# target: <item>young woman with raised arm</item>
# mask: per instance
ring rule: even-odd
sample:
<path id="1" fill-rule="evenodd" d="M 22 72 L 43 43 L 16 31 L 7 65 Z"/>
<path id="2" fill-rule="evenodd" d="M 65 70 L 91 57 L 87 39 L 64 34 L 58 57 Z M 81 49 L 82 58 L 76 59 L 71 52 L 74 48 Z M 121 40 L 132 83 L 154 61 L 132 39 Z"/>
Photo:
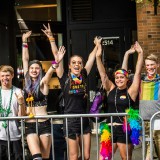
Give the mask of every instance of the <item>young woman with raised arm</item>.
<path id="1" fill-rule="evenodd" d="M 128 73 L 126 70 L 122 69 L 117 70 L 114 75 L 115 77 L 115 84 L 109 79 L 107 75 L 101 59 L 102 51 L 102 47 L 100 43 L 98 46 L 98 50 L 96 56 L 97 67 L 102 81 L 103 86 L 108 93 L 108 113 L 125 113 L 126 109 L 128 109 L 132 106 L 133 108 L 138 93 L 140 82 L 140 78 L 141 70 L 143 62 L 143 52 L 138 42 L 135 42 L 135 43 L 132 49 L 138 53 L 138 58 L 136 66 L 136 69 L 134 77 L 133 82 L 129 88 L 127 87 L 128 77 Z M 113 127 L 113 137 L 112 141 L 114 150 L 114 154 L 116 151 L 118 147 L 119 149 L 122 160 L 127 160 L 126 139 L 126 134 L 124 133 L 122 128 L 123 124 L 123 117 L 118 116 L 114 116 L 116 117 L 113 117 L 113 122 L 111 125 L 110 118 L 107 118 L 107 122 L 109 126 L 112 125 Z M 129 133 L 128 136 L 128 159 L 131 160 L 132 158 L 132 154 L 133 146 L 131 142 L 130 135 Z M 101 154 L 100 156 L 100 160 L 104 158 Z"/>

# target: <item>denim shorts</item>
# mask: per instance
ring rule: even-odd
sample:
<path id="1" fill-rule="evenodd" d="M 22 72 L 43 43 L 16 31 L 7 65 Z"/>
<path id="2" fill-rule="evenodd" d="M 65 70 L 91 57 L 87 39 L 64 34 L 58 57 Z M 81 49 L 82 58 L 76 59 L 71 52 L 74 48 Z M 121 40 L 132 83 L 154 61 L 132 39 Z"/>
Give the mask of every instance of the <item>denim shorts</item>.
<path id="1" fill-rule="evenodd" d="M 80 136 L 81 134 L 81 119 L 79 118 L 69 118 L 67 119 L 68 121 L 67 120 L 68 130 L 68 138 L 73 139 L 75 140 L 77 136 Z M 90 123 L 89 118 L 82 118 L 83 120 L 83 134 L 91 133 L 91 127 Z M 64 136 L 67 136 L 66 134 L 66 118 L 63 123 L 63 126 Z"/>
<path id="2" fill-rule="evenodd" d="M 49 134 L 50 136 L 51 132 L 51 124 L 50 120 L 47 120 L 43 122 L 37 122 L 38 124 L 37 123 L 38 127 L 38 134 L 37 132 L 38 135 Z M 36 133 L 36 122 L 26 122 L 25 125 L 25 131 L 26 135 L 27 135 L 31 134 Z"/>

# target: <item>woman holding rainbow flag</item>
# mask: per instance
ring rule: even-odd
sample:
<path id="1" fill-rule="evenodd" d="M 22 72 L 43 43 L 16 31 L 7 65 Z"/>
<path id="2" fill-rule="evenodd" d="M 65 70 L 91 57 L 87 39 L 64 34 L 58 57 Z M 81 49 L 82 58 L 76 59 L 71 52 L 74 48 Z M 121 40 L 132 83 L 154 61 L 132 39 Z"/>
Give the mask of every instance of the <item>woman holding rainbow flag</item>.
<path id="1" fill-rule="evenodd" d="M 138 143 L 139 139 L 139 135 L 140 127 L 138 122 L 137 124 L 138 112 L 130 108 L 133 107 L 135 103 L 139 88 L 140 83 L 141 67 L 142 69 L 143 59 L 143 52 L 141 47 L 138 42 L 134 42 L 136 43 L 127 51 L 130 52 L 137 52 L 138 54 L 138 59 L 137 61 L 135 74 L 133 80 L 133 82 L 129 88 L 127 84 L 128 80 L 128 73 L 126 70 L 122 69 L 117 70 L 114 75 L 115 75 L 115 84 L 109 79 L 107 75 L 104 67 L 101 60 L 102 50 L 102 48 L 101 43 L 98 47 L 97 53 L 96 56 L 97 67 L 101 78 L 104 89 L 108 92 L 108 113 L 125 113 L 127 109 L 128 111 L 129 116 L 130 115 L 128 120 L 130 125 L 130 127 L 126 127 L 125 128 L 124 124 L 127 124 L 124 117 L 117 116 L 113 117 L 112 125 L 110 122 L 110 118 L 106 120 L 108 124 L 107 124 L 103 122 L 100 126 L 101 137 L 100 156 L 100 160 L 104 160 L 106 159 L 110 160 L 112 157 L 112 143 L 113 145 L 114 153 L 116 152 L 117 148 L 119 148 L 121 159 L 126 160 L 127 158 L 126 142 L 126 138 L 125 129 L 127 128 L 128 132 L 128 159 L 130 160 L 131 160 L 132 155 L 133 145 L 139 144 Z M 113 133 L 110 133 L 110 128 L 111 124 L 113 128 Z M 113 134 L 113 139 L 111 139 L 111 134 Z"/>

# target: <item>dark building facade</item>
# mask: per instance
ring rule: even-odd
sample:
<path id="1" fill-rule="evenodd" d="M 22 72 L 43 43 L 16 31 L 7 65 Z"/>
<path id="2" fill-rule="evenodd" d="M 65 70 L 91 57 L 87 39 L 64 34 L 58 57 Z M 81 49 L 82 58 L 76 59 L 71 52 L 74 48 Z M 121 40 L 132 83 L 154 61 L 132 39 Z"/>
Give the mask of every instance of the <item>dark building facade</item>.
<path id="1" fill-rule="evenodd" d="M 137 39 L 137 35 L 136 6 L 135 2 L 128 0 L 123 0 L 123 2 L 118 0 L 71 0 L 58 0 L 54 3 L 59 4 L 60 2 L 61 17 L 60 21 L 56 19 L 52 19 L 52 15 L 57 13 L 50 11 L 51 18 L 46 19 L 45 15 L 49 13 L 43 10 L 39 11 L 30 10 L 30 12 L 24 13 L 26 20 L 24 20 L 28 30 L 32 30 L 34 34 L 34 41 L 39 48 L 30 48 L 31 53 L 32 53 L 30 57 L 33 59 L 38 59 L 42 61 L 48 61 L 52 60 L 52 55 L 50 49 L 49 43 L 44 40 L 41 30 L 44 24 L 50 23 L 52 30 L 55 34 L 57 40 L 58 42 L 59 35 L 58 34 L 62 35 L 61 44 L 65 46 L 67 50 L 67 54 L 65 56 L 64 65 L 67 69 L 69 57 L 74 54 L 80 54 L 84 59 L 86 61 L 90 52 L 91 52 L 94 46 L 93 40 L 95 36 L 99 36 L 103 37 L 103 61 L 105 65 L 111 72 L 117 67 L 121 65 L 123 57 L 125 51 L 129 49 L 131 45 Z M 0 9 L 0 65 L 4 64 L 8 64 L 12 65 L 15 69 L 17 71 L 19 60 L 19 54 L 21 54 L 21 36 L 22 32 L 26 32 L 20 28 L 21 20 L 17 20 L 17 14 L 15 11 L 15 7 L 20 8 L 22 0 L 1 0 Z M 95 91 L 99 85 L 99 77 L 95 64 L 88 78 L 88 92 L 91 96 L 91 91 Z M 131 57 L 130 61 L 131 63 L 130 69 L 134 71 L 134 57 Z M 35 20 L 36 15 L 43 18 Z M 22 10 L 25 5 L 25 0 L 24 0 L 21 9 Z M 37 2 L 41 4 L 45 4 L 43 0 Z M 26 17 L 32 17 L 34 15 L 34 19 L 29 19 Z M 15 85 L 17 82 L 17 76 L 15 76 Z M 48 4 L 52 5 L 50 0 L 48 0 Z M 33 0 L 28 0 L 31 2 L 36 2 Z"/>

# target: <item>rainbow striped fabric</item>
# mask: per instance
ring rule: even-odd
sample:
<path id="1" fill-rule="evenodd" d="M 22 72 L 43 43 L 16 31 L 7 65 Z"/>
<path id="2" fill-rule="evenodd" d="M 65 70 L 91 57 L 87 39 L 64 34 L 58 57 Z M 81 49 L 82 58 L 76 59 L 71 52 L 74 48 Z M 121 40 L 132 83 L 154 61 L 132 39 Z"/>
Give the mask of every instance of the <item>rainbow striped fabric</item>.
<path id="1" fill-rule="evenodd" d="M 160 99 L 160 78 L 156 78 L 156 79 L 155 81 L 151 81 L 141 80 L 140 95 L 140 100 L 156 100 Z"/>

